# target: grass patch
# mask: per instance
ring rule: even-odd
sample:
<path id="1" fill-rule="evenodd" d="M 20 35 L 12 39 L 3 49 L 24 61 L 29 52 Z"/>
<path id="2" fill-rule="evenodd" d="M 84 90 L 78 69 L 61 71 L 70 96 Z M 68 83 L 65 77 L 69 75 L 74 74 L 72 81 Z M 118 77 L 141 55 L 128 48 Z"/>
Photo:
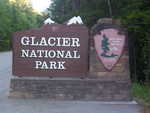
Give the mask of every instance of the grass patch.
<path id="1" fill-rule="evenodd" d="M 149 109 L 150 109 L 150 84 L 142 85 L 141 85 L 137 83 L 133 83 L 132 90 L 132 92 L 133 96 L 140 100 L 142 100 Z"/>

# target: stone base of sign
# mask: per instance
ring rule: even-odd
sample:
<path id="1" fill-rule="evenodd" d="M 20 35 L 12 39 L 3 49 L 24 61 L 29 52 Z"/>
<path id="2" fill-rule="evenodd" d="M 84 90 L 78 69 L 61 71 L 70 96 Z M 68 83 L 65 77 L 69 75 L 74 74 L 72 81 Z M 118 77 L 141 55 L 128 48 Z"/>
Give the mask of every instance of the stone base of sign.
<path id="1" fill-rule="evenodd" d="M 22 98 L 47 98 L 51 100 L 85 100 L 90 101 L 88 100 L 95 101 L 129 101 L 131 100 L 130 89 L 131 88 L 130 79 L 124 76 L 102 76 L 95 78 L 96 77 L 90 78 L 42 78 L 12 78 L 11 81 L 11 86 L 10 93 L 9 97 Z"/>

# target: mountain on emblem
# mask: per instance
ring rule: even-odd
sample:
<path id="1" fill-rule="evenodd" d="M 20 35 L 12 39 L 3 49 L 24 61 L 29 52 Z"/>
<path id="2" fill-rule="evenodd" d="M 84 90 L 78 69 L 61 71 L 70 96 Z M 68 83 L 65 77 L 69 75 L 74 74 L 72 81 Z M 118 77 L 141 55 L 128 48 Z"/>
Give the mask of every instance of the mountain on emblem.
<path id="1" fill-rule="evenodd" d="M 94 37 L 95 47 L 97 54 L 99 58 L 103 64 L 106 69 L 110 71 L 111 69 L 112 71 L 112 69 L 119 59 L 120 58 L 124 48 L 126 36 L 125 34 L 119 34 L 119 30 L 115 28 L 111 27 L 113 28 L 106 28 L 99 31 L 100 34 L 97 33 Z"/>

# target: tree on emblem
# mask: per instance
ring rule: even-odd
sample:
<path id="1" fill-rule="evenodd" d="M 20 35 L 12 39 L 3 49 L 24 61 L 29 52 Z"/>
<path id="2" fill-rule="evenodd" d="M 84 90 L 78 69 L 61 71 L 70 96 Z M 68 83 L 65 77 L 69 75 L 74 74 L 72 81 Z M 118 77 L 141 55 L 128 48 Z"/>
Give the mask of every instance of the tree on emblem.
<path id="1" fill-rule="evenodd" d="M 113 58 L 117 56 L 119 56 L 113 53 L 110 55 L 108 55 L 108 53 L 110 50 L 109 45 L 110 45 L 108 37 L 107 38 L 105 34 L 103 35 L 102 46 L 101 44 L 103 52 L 101 55 L 101 56 L 109 58 Z"/>

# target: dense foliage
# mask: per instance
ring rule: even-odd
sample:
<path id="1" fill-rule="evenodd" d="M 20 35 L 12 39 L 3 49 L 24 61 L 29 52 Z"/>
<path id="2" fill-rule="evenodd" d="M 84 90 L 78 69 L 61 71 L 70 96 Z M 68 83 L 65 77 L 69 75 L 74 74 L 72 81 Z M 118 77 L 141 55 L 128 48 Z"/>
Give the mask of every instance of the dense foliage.
<path id="1" fill-rule="evenodd" d="M 129 3 L 129 4 L 126 9 L 126 13 L 123 17 L 122 19 L 124 24 L 125 24 L 128 29 L 130 40 L 130 46 L 131 62 L 131 66 L 132 76 L 134 80 L 137 80 L 142 83 L 144 81 L 150 82 L 150 27 L 149 29 L 150 23 L 150 1 L 142 0 L 131 0 Z"/>
<path id="2" fill-rule="evenodd" d="M 49 8 L 49 11 L 51 18 L 58 22 L 63 22 L 67 20 L 73 16 L 78 16 L 79 14 L 82 18 L 85 24 L 90 27 L 94 25 L 99 18 L 108 17 L 112 16 L 111 15 L 109 9 L 110 9 L 108 4 L 108 0 L 62 0 L 52 0 L 53 2 Z M 115 0 L 111 0 L 111 5 L 114 18 L 115 17 L 121 16 L 123 11 L 123 10 L 128 2 L 128 0 L 120 0 L 122 1 Z"/>
<path id="3" fill-rule="evenodd" d="M 52 5 L 49 8 L 49 14 L 52 19 L 60 23 L 62 23 L 67 20 L 73 16 L 75 16 L 80 15 L 82 18 L 85 24 L 90 27 L 94 25 L 99 18 L 108 17 L 112 17 L 117 19 L 121 19 L 122 22 L 126 27 L 128 29 L 129 35 L 130 55 L 131 61 L 130 60 L 131 66 L 131 73 L 133 80 L 137 80 L 141 82 L 150 80 L 150 30 L 149 26 L 150 22 L 150 1 L 148 0 L 51 0 L 53 1 Z M 109 2 L 111 2 L 111 9 L 109 3 Z"/>
<path id="4" fill-rule="evenodd" d="M 145 103 L 145 104 L 149 109 L 150 111 L 150 84 L 148 84 L 142 85 L 138 83 L 133 83 L 132 88 L 132 92 L 133 96 L 137 98 L 137 99 L 141 99 L 139 100 Z"/>
<path id="5" fill-rule="evenodd" d="M 28 0 L 0 0 L 0 51 L 9 50 L 10 48 L 10 44 L 11 34 L 14 32 L 38 26 L 42 18 L 42 16 L 37 14 L 38 13 L 34 13 L 32 8 Z"/>

